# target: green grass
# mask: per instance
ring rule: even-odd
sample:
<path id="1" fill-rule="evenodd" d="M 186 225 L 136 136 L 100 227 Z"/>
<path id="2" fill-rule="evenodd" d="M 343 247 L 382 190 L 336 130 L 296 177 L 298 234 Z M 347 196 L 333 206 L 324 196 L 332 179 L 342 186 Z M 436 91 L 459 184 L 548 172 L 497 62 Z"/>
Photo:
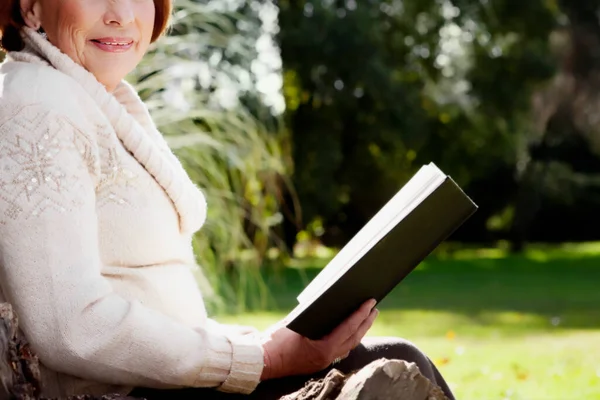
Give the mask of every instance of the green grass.
<path id="1" fill-rule="evenodd" d="M 495 249 L 466 249 L 449 253 L 439 252 L 425 262 L 379 305 L 381 313 L 370 335 L 400 336 L 409 339 L 425 351 L 438 366 L 460 399 L 525 399 L 529 400 L 600 399 L 600 244 L 586 244 L 555 247 L 533 247 L 521 255 L 509 255 Z M 295 297 L 322 266 L 323 261 L 313 260 L 312 266 L 301 265 L 288 268 L 278 273 L 268 273 L 265 278 L 273 293 L 273 306 L 265 310 L 236 315 L 223 315 L 218 318 L 222 321 L 249 324 L 263 329 L 285 315 L 294 305 Z"/>

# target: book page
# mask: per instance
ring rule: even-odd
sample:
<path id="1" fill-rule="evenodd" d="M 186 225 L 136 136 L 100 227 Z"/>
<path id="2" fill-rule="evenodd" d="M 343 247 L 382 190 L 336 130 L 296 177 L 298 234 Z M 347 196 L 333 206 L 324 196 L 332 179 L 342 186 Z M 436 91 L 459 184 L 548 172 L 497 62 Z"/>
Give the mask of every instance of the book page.
<path id="1" fill-rule="evenodd" d="M 307 297 L 312 297 L 313 293 L 325 285 L 342 271 L 345 271 L 351 265 L 351 261 L 356 257 L 373 238 L 380 231 L 392 221 L 396 219 L 396 217 L 411 201 L 422 188 L 430 181 L 432 174 L 430 166 L 424 166 L 413 176 L 389 202 L 354 236 L 304 290 L 296 299 L 300 302 L 306 301 Z"/>
<path id="2" fill-rule="evenodd" d="M 316 297 L 325 290 L 342 275 L 377 243 L 395 226 L 418 205 L 421 201 L 441 184 L 447 176 L 432 163 L 422 167 L 380 211 L 350 240 L 334 258 L 304 290 L 297 298 L 299 303 L 307 302 Z"/>
<path id="3" fill-rule="evenodd" d="M 422 201 L 425 197 L 431 193 L 446 179 L 443 176 L 442 178 L 433 180 L 433 185 L 425 187 L 418 197 L 412 202 L 410 207 L 397 214 L 394 219 L 384 226 L 381 231 L 354 254 L 347 264 L 340 268 L 332 269 L 330 274 L 310 291 L 304 294 L 301 301 L 309 302 L 323 293 L 356 263 L 362 257 L 369 251 L 386 235 Z"/>

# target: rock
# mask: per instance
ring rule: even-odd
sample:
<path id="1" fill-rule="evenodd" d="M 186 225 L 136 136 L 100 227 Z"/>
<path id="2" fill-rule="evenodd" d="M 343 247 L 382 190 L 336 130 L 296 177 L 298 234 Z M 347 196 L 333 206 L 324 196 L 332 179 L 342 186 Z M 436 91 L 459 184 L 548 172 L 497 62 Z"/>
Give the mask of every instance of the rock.
<path id="1" fill-rule="evenodd" d="M 331 370 L 323 379 L 308 382 L 302 389 L 292 394 L 285 396 L 280 400 L 448 400 L 440 388 L 422 375 L 416 364 L 400 360 L 379 359 L 373 362 L 356 372 L 347 376 L 335 369 Z"/>
<path id="2" fill-rule="evenodd" d="M 418 400 L 446 400 L 447 398 L 438 386 L 422 375 L 416 364 L 400 360 L 379 359 L 373 362 L 360 370 L 348 378 L 336 400 L 390 400 L 395 399 Z"/>
<path id="3" fill-rule="evenodd" d="M 331 400 L 336 398 L 340 391 L 347 377 L 339 371 L 333 368 L 326 376 L 326 377 L 320 380 L 311 380 L 299 391 L 289 395 L 284 396 L 279 400 Z"/>

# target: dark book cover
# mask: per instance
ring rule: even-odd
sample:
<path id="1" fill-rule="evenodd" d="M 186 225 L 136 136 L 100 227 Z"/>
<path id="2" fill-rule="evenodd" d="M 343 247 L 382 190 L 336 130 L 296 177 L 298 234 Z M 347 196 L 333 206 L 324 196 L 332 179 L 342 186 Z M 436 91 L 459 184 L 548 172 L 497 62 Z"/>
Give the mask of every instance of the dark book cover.
<path id="1" fill-rule="evenodd" d="M 330 332 L 354 312 L 368 299 L 374 298 L 379 302 L 428 256 L 433 250 L 459 227 L 476 211 L 477 207 L 455 182 L 449 176 L 446 180 L 410 212 L 384 237 L 323 293 L 286 324 L 288 328 L 313 340 L 318 340 Z M 291 316 L 297 313 L 293 311 Z"/>

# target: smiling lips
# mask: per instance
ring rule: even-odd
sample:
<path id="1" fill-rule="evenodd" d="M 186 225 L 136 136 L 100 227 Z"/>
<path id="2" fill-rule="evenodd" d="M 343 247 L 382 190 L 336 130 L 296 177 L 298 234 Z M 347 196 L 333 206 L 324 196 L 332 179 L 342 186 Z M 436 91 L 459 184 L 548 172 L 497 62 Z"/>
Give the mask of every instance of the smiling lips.
<path id="1" fill-rule="evenodd" d="M 94 45 L 103 51 L 116 53 L 129 51 L 128 50 L 132 47 L 134 43 L 133 39 L 129 38 L 115 37 L 107 37 L 90 40 Z"/>

